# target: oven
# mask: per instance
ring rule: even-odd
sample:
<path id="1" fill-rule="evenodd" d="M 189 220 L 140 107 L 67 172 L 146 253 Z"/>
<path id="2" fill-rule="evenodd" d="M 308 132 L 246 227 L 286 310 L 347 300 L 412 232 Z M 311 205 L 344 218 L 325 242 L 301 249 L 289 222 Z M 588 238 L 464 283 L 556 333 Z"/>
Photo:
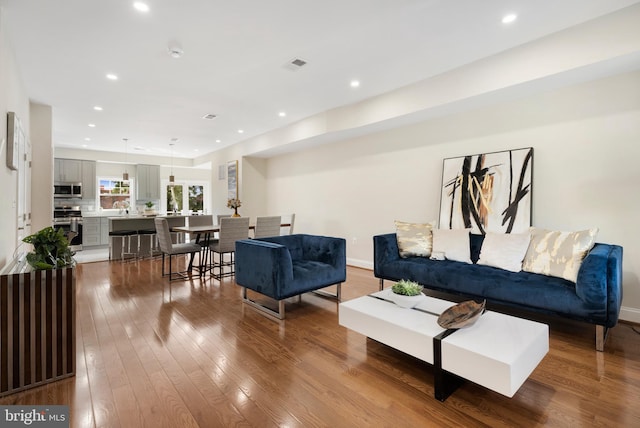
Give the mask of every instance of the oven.
<path id="1" fill-rule="evenodd" d="M 62 229 L 66 237 L 70 232 L 74 232 L 75 236 L 70 241 L 72 251 L 77 251 L 82 249 L 82 214 L 79 207 L 68 207 L 54 207 L 53 226 L 55 230 Z"/>

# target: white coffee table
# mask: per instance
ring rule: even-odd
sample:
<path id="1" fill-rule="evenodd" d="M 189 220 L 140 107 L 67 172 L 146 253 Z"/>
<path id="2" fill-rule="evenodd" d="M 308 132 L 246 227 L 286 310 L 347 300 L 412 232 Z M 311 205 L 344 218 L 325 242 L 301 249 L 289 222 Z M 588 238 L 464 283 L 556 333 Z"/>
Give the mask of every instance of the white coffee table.
<path id="1" fill-rule="evenodd" d="M 339 321 L 341 325 L 382 343 L 434 365 L 434 390 L 436 398 L 443 401 L 457 388 L 461 377 L 511 398 L 537 366 L 548 351 L 548 325 L 486 310 L 474 325 L 456 330 L 445 330 L 437 324 L 438 315 L 455 303 L 427 296 L 413 309 L 402 308 L 393 303 L 391 288 L 339 304 Z"/>

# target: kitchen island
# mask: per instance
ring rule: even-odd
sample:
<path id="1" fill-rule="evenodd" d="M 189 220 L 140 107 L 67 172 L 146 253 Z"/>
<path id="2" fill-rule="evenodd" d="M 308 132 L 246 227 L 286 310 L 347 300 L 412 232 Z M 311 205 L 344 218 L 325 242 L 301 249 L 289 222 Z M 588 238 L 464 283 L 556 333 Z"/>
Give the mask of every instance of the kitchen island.
<path id="1" fill-rule="evenodd" d="M 109 260 L 119 260 L 123 258 L 123 253 L 132 256 L 139 256 L 143 257 L 150 256 L 156 246 L 155 229 L 154 219 L 158 217 L 167 219 L 170 228 L 181 226 L 185 226 L 188 215 L 171 215 L 149 216 L 131 214 L 127 215 L 108 217 L 110 238 L 109 241 Z M 154 231 L 143 234 L 138 233 L 130 236 L 113 236 L 112 232 L 122 232 L 125 231 Z M 177 233 L 173 235 L 174 242 L 184 242 L 184 233 Z"/>

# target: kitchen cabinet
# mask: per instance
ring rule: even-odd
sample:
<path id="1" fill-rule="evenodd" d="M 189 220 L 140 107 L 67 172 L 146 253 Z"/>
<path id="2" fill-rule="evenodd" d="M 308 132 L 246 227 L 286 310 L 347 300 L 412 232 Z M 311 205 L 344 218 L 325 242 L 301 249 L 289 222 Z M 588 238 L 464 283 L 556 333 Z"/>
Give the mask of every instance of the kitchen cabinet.
<path id="1" fill-rule="evenodd" d="M 109 218 L 107 217 L 102 217 L 101 219 L 100 217 L 101 223 L 101 237 L 100 244 L 103 245 L 108 245 L 109 243 Z"/>
<path id="2" fill-rule="evenodd" d="M 82 227 L 83 225 L 82 234 L 82 243 L 83 247 L 97 246 L 101 244 L 102 233 L 101 232 L 101 218 L 97 217 L 83 217 Z"/>
<path id="3" fill-rule="evenodd" d="M 82 163 L 82 200 L 92 200 L 96 198 L 96 162 L 83 160 Z"/>
<path id="4" fill-rule="evenodd" d="M 77 183 L 82 182 L 83 177 L 82 170 L 82 160 L 66 159 L 56 158 L 54 161 L 54 182 L 70 182 Z"/>
<path id="5" fill-rule="evenodd" d="M 137 200 L 156 201 L 160 199 L 160 165 L 145 165 L 139 164 L 137 167 L 136 179 L 137 183 Z"/>

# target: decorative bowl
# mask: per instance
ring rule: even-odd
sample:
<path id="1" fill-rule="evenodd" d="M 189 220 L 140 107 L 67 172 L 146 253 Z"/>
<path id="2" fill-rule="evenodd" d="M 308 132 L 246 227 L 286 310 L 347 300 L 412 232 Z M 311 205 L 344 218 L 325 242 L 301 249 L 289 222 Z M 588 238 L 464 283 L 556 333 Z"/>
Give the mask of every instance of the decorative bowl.
<path id="1" fill-rule="evenodd" d="M 412 308 L 419 304 L 426 296 L 422 294 L 412 296 L 402 295 L 394 293 L 390 293 L 391 295 L 390 299 L 397 305 L 404 308 Z"/>
<path id="2" fill-rule="evenodd" d="M 471 300 L 462 302 L 447 309 L 438 317 L 438 324 L 442 327 L 448 329 L 458 329 L 464 327 L 473 325 L 485 311 L 486 299 L 481 304 Z"/>

